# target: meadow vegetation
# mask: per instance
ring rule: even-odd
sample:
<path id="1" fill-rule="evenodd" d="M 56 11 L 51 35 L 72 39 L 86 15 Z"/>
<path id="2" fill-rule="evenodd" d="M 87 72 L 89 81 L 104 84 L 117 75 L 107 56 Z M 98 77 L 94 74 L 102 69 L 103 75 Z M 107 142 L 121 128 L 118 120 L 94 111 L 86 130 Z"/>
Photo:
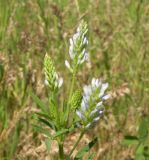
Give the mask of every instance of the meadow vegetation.
<path id="1" fill-rule="evenodd" d="M 52 151 L 48 151 L 48 143 L 46 148 L 45 144 L 46 138 L 32 125 L 37 123 L 35 114 L 39 109 L 31 97 L 31 93 L 35 94 L 47 103 L 48 91 L 45 85 L 45 78 L 43 69 L 45 53 L 48 53 L 54 62 L 56 69 L 65 80 L 60 94 L 60 100 L 66 100 L 62 97 L 68 96 L 67 92 L 71 82 L 70 73 L 64 64 L 65 60 L 69 58 L 68 54 L 69 46 L 69 38 L 72 36 L 81 20 L 83 19 L 87 22 L 89 30 L 88 38 L 89 38 L 88 50 L 90 55 L 90 61 L 83 66 L 81 70 L 77 73 L 79 81 L 83 84 L 88 84 L 92 77 L 100 78 L 109 83 L 109 93 L 111 96 L 106 105 L 106 111 L 104 117 L 99 121 L 98 125 L 90 130 L 84 137 L 81 143 L 84 144 L 88 143 L 95 135 L 98 136 L 98 143 L 91 152 L 96 152 L 96 159 L 107 160 L 149 160 L 149 76 L 149 4 L 148 0 L 31 0 L 0 0 L 0 160 L 41 160 L 50 159 L 52 154 L 56 160 L 57 152 L 57 147 L 55 143 L 52 144 Z M 77 129 L 74 134 L 67 137 L 65 147 L 65 151 L 69 149 L 78 135 Z"/>

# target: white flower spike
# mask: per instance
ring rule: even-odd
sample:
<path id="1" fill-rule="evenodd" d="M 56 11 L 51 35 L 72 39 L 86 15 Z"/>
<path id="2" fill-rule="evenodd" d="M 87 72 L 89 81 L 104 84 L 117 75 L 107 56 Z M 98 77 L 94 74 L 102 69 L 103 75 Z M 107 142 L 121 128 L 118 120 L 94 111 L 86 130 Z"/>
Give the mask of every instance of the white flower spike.
<path id="1" fill-rule="evenodd" d="M 82 123 L 79 125 L 83 124 L 84 128 L 88 129 L 89 128 L 100 119 L 104 112 L 104 108 L 103 101 L 107 100 L 109 97 L 109 95 L 105 95 L 105 93 L 104 93 L 108 86 L 108 83 L 102 83 L 102 81 L 98 79 L 94 78 L 93 78 L 90 85 L 86 85 L 84 86 L 84 90 L 83 97 L 80 109 L 76 111 L 77 116 L 79 117 Z M 85 118 L 82 118 L 83 117 Z"/>
<path id="2" fill-rule="evenodd" d="M 65 64 L 66 66 L 71 72 L 76 66 L 77 65 L 83 64 L 85 61 L 89 60 L 89 55 L 87 51 L 86 50 L 86 46 L 88 45 L 88 41 L 86 35 L 87 37 L 88 28 L 87 30 L 87 25 L 83 20 L 82 22 L 77 29 L 77 32 L 74 34 L 72 38 L 70 38 L 69 54 L 70 58 L 73 62 L 73 65 L 71 69 L 70 66 L 70 65 L 68 61 L 66 59 Z"/>

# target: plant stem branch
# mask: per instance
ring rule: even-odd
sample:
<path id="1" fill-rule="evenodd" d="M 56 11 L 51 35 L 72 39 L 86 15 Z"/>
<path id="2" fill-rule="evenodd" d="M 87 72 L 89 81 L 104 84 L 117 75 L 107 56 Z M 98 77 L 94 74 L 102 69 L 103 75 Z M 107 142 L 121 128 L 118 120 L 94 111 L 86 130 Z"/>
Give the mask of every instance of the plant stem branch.
<path id="1" fill-rule="evenodd" d="M 67 106 L 67 122 L 69 118 L 70 107 L 70 103 L 73 92 L 76 78 L 77 66 L 74 68 L 74 71 L 72 77 L 72 81 L 70 90 L 69 95 Z"/>
<path id="2" fill-rule="evenodd" d="M 70 157 L 77 146 L 82 138 L 85 132 L 85 130 L 83 130 L 80 134 L 80 135 L 78 139 L 72 149 L 69 155 L 69 157 Z"/>
<path id="3" fill-rule="evenodd" d="M 60 160 L 64 160 L 64 156 L 63 143 L 60 142 L 59 145 L 59 154 Z"/>
<path id="4" fill-rule="evenodd" d="M 75 81 L 76 77 L 75 79 L 76 73 L 76 71 L 74 71 L 72 79 L 72 82 L 69 96 L 69 100 L 68 104 L 70 102 L 72 95 L 74 87 Z"/>

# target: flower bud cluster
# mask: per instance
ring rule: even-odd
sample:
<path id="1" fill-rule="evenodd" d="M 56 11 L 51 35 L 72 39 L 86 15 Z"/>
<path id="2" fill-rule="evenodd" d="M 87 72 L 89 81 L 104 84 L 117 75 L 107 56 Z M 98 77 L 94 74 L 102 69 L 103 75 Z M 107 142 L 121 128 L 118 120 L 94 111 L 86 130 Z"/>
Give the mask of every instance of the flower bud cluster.
<path id="1" fill-rule="evenodd" d="M 44 66 L 45 76 L 46 78 L 45 83 L 48 85 L 51 90 L 51 91 L 55 91 L 62 86 L 63 82 L 63 79 L 58 77 L 58 74 L 57 74 L 52 60 L 46 53 L 44 61 Z"/>
<path id="2" fill-rule="evenodd" d="M 83 94 L 83 98 L 82 100 L 80 109 L 75 112 L 80 120 L 79 127 L 82 124 L 84 128 L 89 128 L 100 119 L 101 116 L 103 115 L 104 109 L 103 101 L 107 100 L 109 97 L 109 95 L 105 95 L 105 92 L 108 86 L 108 83 L 102 83 L 102 81 L 97 79 L 93 78 L 91 84 L 89 85 L 84 86 L 83 90 L 84 90 Z"/>
<path id="3" fill-rule="evenodd" d="M 76 90 L 72 96 L 70 103 L 71 104 L 71 108 L 74 110 L 75 110 L 81 105 L 82 97 L 81 89 L 77 90 Z"/>
<path id="4" fill-rule="evenodd" d="M 77 29 L 77 32 L 72 36 L 74 37 L 70 38 L 69 57 L 70 55 L 71 60 L 73 60 L 73 65 L 75 65 L 71 67 L 68 61 L 66 59 L 65 63 L 66 67 L 72 72 L 73 71 L 73 67 L 75 66 L 83 63 L 89 59 L 89 55 L 87 51 L 86 52 L 86 47 L 88 43 L 87 36 L 88 28 L 87 30 L 87 25 L 83 20 L 82 22 Z"/>

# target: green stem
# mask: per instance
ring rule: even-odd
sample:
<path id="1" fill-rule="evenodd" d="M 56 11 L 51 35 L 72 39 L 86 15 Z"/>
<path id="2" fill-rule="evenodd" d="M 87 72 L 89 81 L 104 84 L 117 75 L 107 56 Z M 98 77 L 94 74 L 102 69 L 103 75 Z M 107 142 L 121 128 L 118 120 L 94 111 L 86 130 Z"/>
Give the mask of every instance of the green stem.
<path id="1" fill-rule="evenodd" d="M 78 139 L 72 149 L 69 155 L 69 157 L 70 157 L 79 143 L 83 136 L 85 132 L 85 130 L 83 130 L 80 134 L 79 138 Z"/>
<path id="2" fill-rule="evenodd" d="M 72 82 L 69 96 L 69 102 L 70 102 L 72 95 L 74 87 L 75 81 L 75 79 L 76 73 L 73 73 Z"/>
<path id="3" fill-rule="evenodd" d="M 76 78 L 77 66 L 74 68 L 73 76 L 72 77 L 72 81 L 70 90 L 69 95 L 67 106 L 67 120 L 68 120 L 70 109 L 70 105 L 69 107 L 71 99 L 73 92 Z"/>
<path id="4" fill-rule="evenodd" d="M 77 70 L 78 70 L 78 66 L 77 64 L 74 68 L 72 79 L 72 82 L 70 90 L 69 98 L 68 101 L 69 99 L 68 104 L 70 102 L 72 95 L 75 83 Z"/>
<path id="5" fill-rule="evenodd" d="M 59 109 L 57 101 L 57 93 L 55 91 L 51 93 L 51 99 L 53 100 L 55 107 L 56 116 L 56 120 L 57 126 L 59 126 L 60 120 L 59 111 L 58 107 Z"/>
<path id="6" fill-rule="evenodd" d="M 63 143 L 59 143 L 59 154 L 60 160 L 64 160 L 64 156 Z"/>

